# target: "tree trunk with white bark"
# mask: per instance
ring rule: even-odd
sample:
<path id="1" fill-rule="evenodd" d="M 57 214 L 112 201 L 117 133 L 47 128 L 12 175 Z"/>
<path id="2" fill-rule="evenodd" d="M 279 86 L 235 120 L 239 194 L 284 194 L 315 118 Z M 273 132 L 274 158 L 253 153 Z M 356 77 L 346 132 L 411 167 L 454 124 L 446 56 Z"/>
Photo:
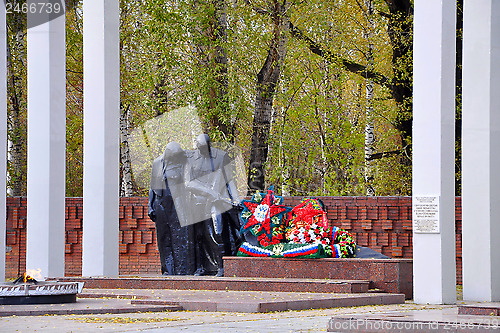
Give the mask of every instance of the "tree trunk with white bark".
<path id="1" fill-rule="evenodd" d="M 129 106 L 125 107 L 122 106 L 120 116 L 120 145 L 121 167 L 121 196 L 130 197 L 134 195 L 134 189 L 132 175 L 132 171 L 130 155 L 129 139 L 130 133 L 130 113 Z"/>

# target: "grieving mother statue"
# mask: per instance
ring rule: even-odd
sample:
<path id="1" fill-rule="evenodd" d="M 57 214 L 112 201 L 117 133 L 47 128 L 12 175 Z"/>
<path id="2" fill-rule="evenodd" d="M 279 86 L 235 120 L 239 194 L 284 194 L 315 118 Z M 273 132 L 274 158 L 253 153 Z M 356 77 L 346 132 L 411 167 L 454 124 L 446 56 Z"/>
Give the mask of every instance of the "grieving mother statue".
<path id="1" fill-rule="evenodd" d="M 155 222 L 157 237 L 157 242 L 160 258 L 162 275 L 186 275 L 193 274 L 195 269 L 193 234 L 193 226 L 187 222 L 184 209 L 180 209 L 188 206 L 188 197 L 184 185 L 184 175 L 187 159 L 185 152 L 177 142 L 169 142 L 166 147 L 164 153 L 155 159 L 152 166 L 151 185 L 149 193 L 149 205 L 148 216 Z"/>

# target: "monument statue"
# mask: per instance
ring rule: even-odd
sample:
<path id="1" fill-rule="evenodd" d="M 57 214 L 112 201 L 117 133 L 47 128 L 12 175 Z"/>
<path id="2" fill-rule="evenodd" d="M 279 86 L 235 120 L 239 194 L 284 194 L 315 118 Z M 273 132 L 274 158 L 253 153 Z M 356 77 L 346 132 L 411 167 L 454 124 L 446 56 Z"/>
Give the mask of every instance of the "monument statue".
<path id="1" fill-rule="evenodd" d="M 184 275 L 193 274 L 195 266 L 193 235 L 193 226 L 186 222 L 188 218 L 185 211 L 175 207 L 185 207 L 189 205 L 183 178 L 187 160 L 186 154 L 177 142 L 169 142 L 166 147 L 164 153 L 155 159 L 152 166 L 151 185 L 149 193 L 148 214 L 151 220 L 155 222 L 157 241 L 161 264 L 161 275 Z"/>
<path id="2" fill-rule="evenodd" d="M 149 216 L 155 222 L 161 265 L 162 275 L 223 275 L 223 256 L 236 253 L 241 242 L 238 204 L 239 199 L 233 179 L 233 163 L 225 151 L 211 147 L 210 138 L 205 133 L 196 139 L 196 149 L 184 151 L 177 142 L 168 143 L 163 154 L 156 158 L 153 163 L 149 196 Z"/>

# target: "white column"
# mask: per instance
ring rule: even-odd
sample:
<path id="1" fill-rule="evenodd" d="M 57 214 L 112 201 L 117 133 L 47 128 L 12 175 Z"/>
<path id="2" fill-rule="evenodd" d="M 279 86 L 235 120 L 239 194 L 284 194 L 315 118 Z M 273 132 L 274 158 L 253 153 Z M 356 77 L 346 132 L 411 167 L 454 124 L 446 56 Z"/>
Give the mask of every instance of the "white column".
<path id="1" fill-rule="evenodd" d="M 0 5 L 0 282 L 5 282 L 5 276 L 6 232 L 6 183 L 7 139 L 7 82 L 6 61 L 7 57 L 6 50 L 6 10 L 5 6 Z"/>
<path id="2" fill-rule="evenodd" d="M 447 304 L 456 302 L 455 232 L 454 154 L 455 88 L 455 46 L 456 0 L 416 0 L 414 10 L 414 64 L 413 119 L 413 248 L 414 299 L 415 303 Z M 430 198 L 434 203 L 427 204 L 425 198 Z"/>
<path id="3" fill-rule="evenodd" d="M 36 13 L 36 18 L 28 13 L 28 25 L 34 19 L 46 22 L 28 29 L 27 41 L 28 85 L 28 121 L 27 222 L 26 269 L 41 269 L 41 274 L 45 277 L 64 276 L 65 234 L 65 132 L 66 125 L 65 110 L 65 14 L 55 18 L 47 16 L 41 20 L 41 13 Z"/>
<path id="4" fill-rule="evenodd" d="M 119 267 L 119 220 L 118 216 L 119 202 L 119 70 L 119 7 L 118 0 L 84 0 L 83 9 L 84 19 L 84 173 L 83 258 L 83 276 L 117 276 Z"/>
<path id="5" fill-rule="evenodd" d="M 475 301 L 500 301 L 500 91 L 500 2 L 493 0 L 465 0 L 464 6 L 463 69 L 462 168 L 462 224 L 463 292 L 464 300 Z"/>

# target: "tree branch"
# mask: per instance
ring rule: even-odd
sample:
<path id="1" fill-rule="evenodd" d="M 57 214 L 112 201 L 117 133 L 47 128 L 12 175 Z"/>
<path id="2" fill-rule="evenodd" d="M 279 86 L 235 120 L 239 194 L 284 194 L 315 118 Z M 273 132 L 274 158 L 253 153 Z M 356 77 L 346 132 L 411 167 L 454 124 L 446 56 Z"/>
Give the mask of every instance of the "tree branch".
<path id="1" fill-rule="evenodd" d="M 369 161 L 370 161 L 384 158 L 392 156 L 401 154 L 403 152 L 400 150 L 396 150 L 394 151 L 384 152 L 372 154 L 367 158 L 364 160 Z"/>
<path id="2" fill-rule="evenodd" d="M 83 71 L 75 71 L 68 69 L 66 69 L 66 71 L 71 73 L 78 74 L 82 74 L 83 76 Z"/>
<path id="3" fill-rule="evenodd" d="M 252 6 L 249 0 L 244 0 L 245 3 L 249 6 L 257 13 L 265 15 L 270 15 L 269 11 L 266 10 L 262 8 L 258 7 Z"/>
<path id="4" fill-rule="evenodd" d="M 381 16 L 388 19 L 391 18 L 391 15 L 382 11 L 378 10 L 377 13 Z"/>
<path id="5" fill-rule="evenodd" d="M 370 70 L 365 66 L 359 64 L 347 59 L 344 59 L 328 50 L 324 49 L 323 46 L 304 34 L 302 30 L 293 25 L 293 23 L 289 22 L 289 29 L 292 37 L 298 40 L 300 40 L 306 43 L 311 52 L 322 57 L 328 62 L 335 63 L 341 66 L 352 73 L 357 74 L 367 79 L 371 80 L 375 83 L 388 88 L 391 90 L 393 89 L 391 82 L 391 80 L 382 74 L 372 70 Z"/>

